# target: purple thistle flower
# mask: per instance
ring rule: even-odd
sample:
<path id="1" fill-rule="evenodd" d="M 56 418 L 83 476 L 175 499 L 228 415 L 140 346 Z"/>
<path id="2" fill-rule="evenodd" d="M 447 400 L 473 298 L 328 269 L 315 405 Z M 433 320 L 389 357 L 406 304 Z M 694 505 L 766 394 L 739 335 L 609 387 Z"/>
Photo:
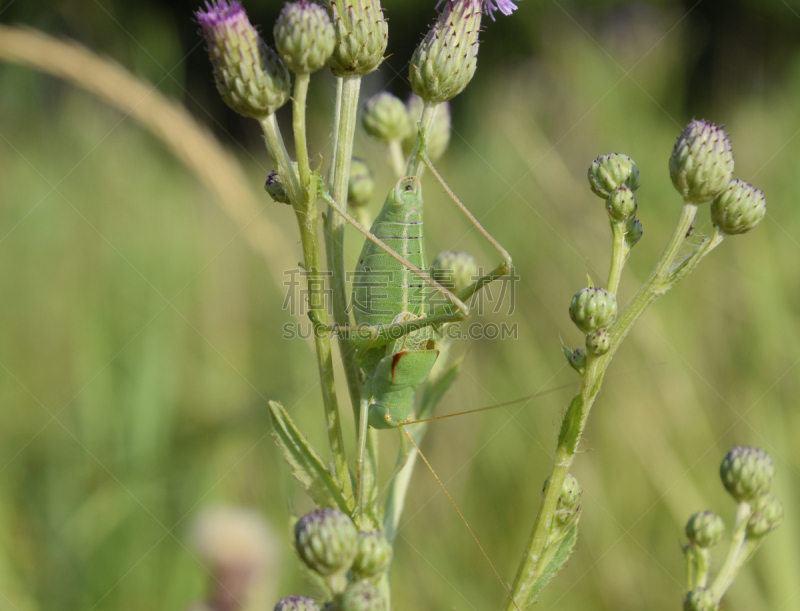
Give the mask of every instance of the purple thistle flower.
<path id="1" fill-rule="evenodd" d="M 483 10 L 484 13 L 489 15 L 493 21 L 495 20 L 494 11 L 498 10 L 505 15 L 510 15 L 518 8 L 515 3 L 521 0 L 446 0 L 449 2 L 454 2 L 458 1 L 471 2 L 476 10 Z M 444 0 L 438 0 L 436 7 L 438 9 Z"/>
<path id="2" fill-rule="evenodd" d="M 205 3 L 205 10 L 201 9 L 195 12 L 195 16 L 198 24 L 206 31 L 214 28 L 227 21 L 247 16 L 240 0 L 207 0 Z"/>

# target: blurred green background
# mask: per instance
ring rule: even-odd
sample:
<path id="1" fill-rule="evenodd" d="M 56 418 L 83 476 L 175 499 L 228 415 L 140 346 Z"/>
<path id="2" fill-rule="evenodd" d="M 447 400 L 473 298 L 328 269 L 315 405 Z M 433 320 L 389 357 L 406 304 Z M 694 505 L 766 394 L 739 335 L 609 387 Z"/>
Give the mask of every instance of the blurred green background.
<path id="1" fill-rule="evenodd" d="M 440 169 L 482 222 L 513 254 L 521 280 L 516 287 L 517 340 L 472 342 L 460 380 L 444 399 L 441 412 L 474 408 L 574 381 L 559 346 L 580 341 L 566 314 L 570 296 L 585 283 L 586 269 L 601 282 L 610 254 L 606 214 L 583 178 L 592 158 L 616 150 L 632 155 L 641 169 L 640 213 L 646 231 L 623 276 L 619 299 L 627 301 L 646 277 L 677 218 L 679 204 L 667 174 L 667 159 L 680 128 L 695 115 L 727 125 L 736 154 L 736 175 L 765 190 L 770 213 L 756 232 L 727 240 L 681 286 L 650 308 L 619 353 L 595 408 L 574 472 L 585 489 L 579 545 L 569 564 L 542 596 L 538 608 L 601 610 L 679 609 L 683 592 L 682 528 L 690 513 L 708 508 L 732 522 L 734 507 L 717 479 L 718 462 L 732 444 L 759 445 L 772 454 L 778 473 L 774 488 L 786 507 L 787 520 L 736 582 L 724 607 L 731 610 L 800 610 L 800 412 L 796 409 L 800 368 L 800 110 L 800 0 L 622 2 L 524 0 L 515 16 L 487 23 L 477 78 L 454 104 L 454 136 Z M 75 87 L 24 68 L 1 64 L 0 86 L 0 610 L 182 609 L 204 596 L 208 573 L 190 546 L 189 526 L 202 509 L 222 503 L 255 507 L 270 521 L 283 554 L 275 595 L 310 591 L 290 551 L 288 517 L 310 507 L 269 439 L 268 397 L 281 400 L 319 448 L 325 447 L 320 402 L 309 344 L 282 339 L 282 326 L 295 320 L 285 309 L 283 284 L 203 186 L 161 143 L 129 118 Z M 182 103 L 240 158 L 257 193 L 270 167 L 256 124 L 229 113 L 217 96 L 191 17 L 196 2 L 132 2 L 128 0 L 7 0 L 0 4 L 0 22 L 27 25 L 76 40 L 115 60 Z M 434 424 L 423 447 L 503 576 L 511 580 L 528 535 L 569 390 L 518 408 Z M 501 606 L 502 590 L 429 473 L 418 466 L 398 543 L 392 579 L 396 609 L 492 609 Z M 406 97 L 405 63 L 433 14 L 433 0 L 384 0 L 390 23 L 389 60 L 365 81 L 364 96 L 384 88 Z M 490 266 L 496 258 L 428 177 L 426 184 L 428 250 L 465 249 Z M 333 79 L 322 73 L 312 83 L 311 150 L 327 159 Z M 284 235 L 289 247 L 272 269 L 292 269 L 300 256 L 292 214 L 263 196 L 262 218 Z M 280 1 L 250 0 L 245 5 L 268 38 Z M 359 133 L 356 153 L 380 162 L 384 152 Z M 387 474 L 395 455 L 395 436 L 387 432 L 383 464 Z M 376 163 L 380 193 L 389 189 L 389 171 Z M 360 239 L 350 234 L 349 255 L 359 252 Z M 351 415 L 344 409 L 349 443 L 353 441 Z M 507 321 L 505 315 L 488 313 L 484 320 Z M 697 231 L 709 229 L 706 210 Z"/>

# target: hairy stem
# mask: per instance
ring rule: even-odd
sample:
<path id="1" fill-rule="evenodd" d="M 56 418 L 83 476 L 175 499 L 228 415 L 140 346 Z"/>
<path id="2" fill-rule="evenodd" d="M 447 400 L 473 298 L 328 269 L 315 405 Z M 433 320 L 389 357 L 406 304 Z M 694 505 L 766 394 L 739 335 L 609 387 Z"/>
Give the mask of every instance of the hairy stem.
<path id="1" fill-rule="evenodd" d="M 332 193 L 334 201 L 342 207 L 346 205 L 349 179 L 361 81 L 361 76 L 347 76 L 340 79 L 336 106 L 339 111 L 335 120 L 334 153 L 332 172 Z M 332 295 L 334 318 L 336 324 L 343 326 L 349 325 L 349 321 L 344 263 L 344 253 L 345 219 L 330 206 L 328 212 L 327 250 L 329 267 L 332 273 Z M 355 352 L 347 337 L 339 337 L 339 346 L 355 418 L 357 423 L 360 413 L 361 380 L 359 370 L 355 360 Z"/>
<path id="2" fill-rule="evenodd" d="M 735 579 L 738 572 L 746 561 L 750 554 L 746 538 L 746 527 L 751 514 L 751 506 L 745 502 L 740 502 L 737 508 L 737 514 L 731 544 L 726 559 L 715 580 L 711 589 L 716 601 L 720 601 Z"/>
<path id="3" fill-rule="evenodd" d="M 691 204 L 684 204 L 678 223 L 664 251 L 647 281 L 610 331 L 611 347 L 608 353 L 600 357 L 589 356 L 579 391 L 572 400 L 563 419 L 553 468 L 543 495 L 530 538 L 516 576 L 512 596 L 513 600 L 506 607 L 506 611 L 513 611 L 515 604 L 523 606 L 527 605 L 540 571 L 539 563 L 546 544 L 548 532 L 562 487 L 574 459 L 594 401 L 599 393 L 606 370 L 621 342 L 636 321 L 653 301 L 671 287 L 668 276 L 671 267 L 697 214 L 697 207 Z"/>
<path id="4" fill-rule="evenodd" d="M 625 240 L 626 224 L 612 221 L 611 223 L 612 235 L 612 255 L 608 280 L 606 288 L 612 293 L 617 293 L 622 271 L 626 261 L 629 250 L 626 245 Z"/>
<path id="5" fill-rule="evenodd" d="M 260 121 L 267 143 L 268 150 L 280 174 L 288 178 L 285 183 L 295 211 L 300 232 L 309 297 L 309 307 L 320 320 L 327 320 L 324 304 L 324 289 L 317 228 L 318 219 L 317 206 L 317 191 L 315 186 L 309 182 L 308 189 L 301 188 L 287 152 L 274 115 Z M 322 392 L 328 441 L 332 456 L 333 472 L 346 496 L 352 488 L 348 471 L 337 399 L 330 341 L 328 335 L 315 333 L 315 344 L 319 376 Z"/>
<path id="6" fill-rule="evenodd" d="M 421 151 L 422 144 L 420 134 L 427 136 L 433 123 L 438 105 L 426 102 L 423 109 L 416 136 L 405 174 L 407 176 L 419 176 L 422 168 L 423 162 Z"/>
<path id="7" fill-rule="evenodd" d="M 402 149 L 402 142 L 394 140 L 389 143 L 389 158 L 393 173 L 398 180 L 404 177 L 406 166 L 406 159 Z"/>
<path id="8" fill-rule="evenodd" d="M 311 175 L 308 155 L 306 131 L 306 101 L 310 79 L 310 75 L 306 74 L 296 74 L 293 103 L 293 127 L 295 142 L 295 147 L 298 165 L 300 182 L 303 191 L 307 193 L 311 179 Z"/>

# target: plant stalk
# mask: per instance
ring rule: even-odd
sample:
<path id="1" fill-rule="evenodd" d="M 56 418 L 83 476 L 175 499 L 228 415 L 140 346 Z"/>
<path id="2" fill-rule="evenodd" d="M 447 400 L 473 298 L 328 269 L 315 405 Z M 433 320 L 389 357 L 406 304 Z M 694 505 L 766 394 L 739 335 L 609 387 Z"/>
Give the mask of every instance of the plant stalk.
<path id="1" fill-rule="evenodd" d="M 518 607 L 527 606 L 536 581 L 540 574 L 539 565 L 547 540 L 548 532 L 562 487 L 575 456 L 593 404 L 601 388 L 604 375 L 616 350 L 633 325 L 653 301 L 672 286 L 668 281 L 668 273 L 697 214 L 697 206 L 685 202 L 677 225 L 663 253 L 646 283 L 610 330 L 611 347 L 608 353 L 599 357 L 589 355 L 579 391 L 572 400 L 563 419 L 553 468 L 543 495 L 528 544 L 516 575 L 511 600 L 506 607 L 506 611 L 513 611 Z"/>
<path id="2" fill-rule="evenodd" d="M 316 186 L 309 181 L 308 189 L 301 188 L 273 114 L 260 122 L 267 142 L 267 148 L 281 176 L 288 177 L 285 183 L 294 208 L 300 232 L 309 297 L 309 307 L 320 320 L 327 321 L 324 302 L 324 289 L 317 228 L 318 219 Z M 326 334 L 314 333 L 319 376 L 326 422 L 326 430 L 333 463 L 333 473 L 346 495 L 352 491 L 346 458 L 336 392 L 330 340 Z M 305 121 L 303 108 L 302 116 Z"/>
<path id="3" fill-rule="evenodd" d="M 622 271 L 626 261 L 629 251 L 625 242 L 625 237 L 626 229 L 625 224 L 611 221 L 612 237 L 612 255 L 607 285 L 606 287 L 609 292 L 616 294 L 618 289 Z"/>
<path id="4" fill-rule="evenodd" d="M 308 153 L 306 131 L 306 101 L 310 79 L 310 75 L 306 74 L 297 74 L 295 80 L 293 103 L 293 127 L 295 142 L 295 147 L 301 186 L 304 192 L 307 196 L 311 179 L 311 174 Z"/>
<path id="5" fill-rule="evenodd" d="M 433 123 L 438 105 L 426 102 L 423 107 L 422 115 L 419 122 L 418 129 L 406 171 L 405 176 L 419 176 L 423 165 L 423 160 L 421 154 L 421 150 L 422 144 L 420 134 L 427 136 Z"/>

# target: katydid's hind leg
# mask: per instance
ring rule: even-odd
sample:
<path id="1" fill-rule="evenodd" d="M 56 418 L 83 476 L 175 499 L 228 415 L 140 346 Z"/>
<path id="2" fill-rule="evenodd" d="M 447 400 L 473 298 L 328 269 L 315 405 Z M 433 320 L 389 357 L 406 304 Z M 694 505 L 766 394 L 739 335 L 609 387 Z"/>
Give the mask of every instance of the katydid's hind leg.
<path id="1" fill-rule="evenodd" d="M 506 250 L 482 225 L 478 220 L 461 201 L 452 190 L 438 171 L 434 166 L 423 145 L 421 156 L 424 162 L 458 208 L 470 222 L 501 256 L 503 261 L 491 274 L 496 278 L 509 274 L 513 268 L 513 262 L 511 256 Z M 473 291 L 478 290 L 488 283 L 484 282 Z M 505 269 L 505 273 L 501 272 Z"/>

